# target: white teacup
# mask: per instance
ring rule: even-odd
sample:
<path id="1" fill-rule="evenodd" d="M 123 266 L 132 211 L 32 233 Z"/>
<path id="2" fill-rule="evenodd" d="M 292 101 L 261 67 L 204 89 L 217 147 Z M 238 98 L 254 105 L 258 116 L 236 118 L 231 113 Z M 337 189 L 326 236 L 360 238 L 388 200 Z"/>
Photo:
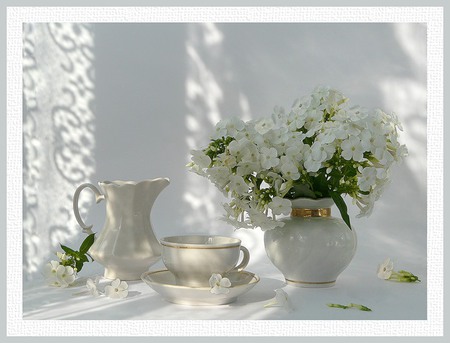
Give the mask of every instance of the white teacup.
<path id="1" fill-rule="evenodd" d="M 222 274 L 232 271 L 241 271 L 247 266 L 250 256 L 248 249 L 241 245 L 241 240 L 236 238 L 222 236 L 200 235 L 183 235 L 181 236 L 173 236 L 159 239 L 162 246 L 162 260 L 168 270 L 174 274 L 177 284 L 192 287 L 208 287 L 210 278 L 213 273 Z M 237 265 L 241 250 L 243 253 L 243 260 Z"/>

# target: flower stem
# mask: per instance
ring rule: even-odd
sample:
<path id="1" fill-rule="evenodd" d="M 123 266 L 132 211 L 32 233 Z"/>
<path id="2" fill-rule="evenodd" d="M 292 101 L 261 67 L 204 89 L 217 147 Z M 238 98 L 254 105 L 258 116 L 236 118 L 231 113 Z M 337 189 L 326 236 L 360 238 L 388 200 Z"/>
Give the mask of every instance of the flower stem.
<path id="1" fill-rule="evenodd" d="M 397 272 L 392 272 L 392 274 L 389 279 L 390 280 L 400 282 L 411 282 L 409 283 L 416 282 L 421 282 L 421 280 L 415 275 L 410 272 L 404 270 L 400 270 Z"/>
<path id="2" fill-rule="evenodd" d="M 331 303 L 327 304 L 328 307 L 339 308 L 344 309 L 355 308 L 362 311 L 372 311 L 371 309 L 363 305 L 359 304 L 351 303 L 348 305 L 344 305 L 338 304 Z"/>

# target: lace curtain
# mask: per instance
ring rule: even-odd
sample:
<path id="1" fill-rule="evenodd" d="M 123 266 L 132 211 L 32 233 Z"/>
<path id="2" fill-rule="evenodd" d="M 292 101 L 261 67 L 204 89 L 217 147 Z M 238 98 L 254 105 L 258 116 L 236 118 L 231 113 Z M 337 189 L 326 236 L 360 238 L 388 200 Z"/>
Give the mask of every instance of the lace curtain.
<path id="1" fill-rule="evenodd" d="M 80 232 L 72 214 L 72 197 L 76 186 L 88 180 L 95 170 L 95 163 L 93 155 L 95 142 L 94 97 L 94 58 L 93 49 L 94 41 L 93 26 L 88 24 L 56 23 L 26 23 L 23 28 L 23 227 L 23 259 L 24 277 L 29 278 L 38 271 L 43 260 L 49 258 L 51 253 L 59 250 L 59 243 L 72 238 Z M 85 196 L 80 203 L 81 213 L 86 213 L 87 202 L 92 200 Z"/>

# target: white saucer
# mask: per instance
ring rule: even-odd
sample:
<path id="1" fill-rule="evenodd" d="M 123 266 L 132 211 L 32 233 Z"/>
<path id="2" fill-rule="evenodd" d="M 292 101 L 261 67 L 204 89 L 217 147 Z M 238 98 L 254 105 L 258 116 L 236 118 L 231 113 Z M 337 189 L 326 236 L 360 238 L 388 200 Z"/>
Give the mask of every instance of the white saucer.
<path id="1" fill-rule="evenodd" d="M 198 306 L 205 305 L 220 305 L 232 303 L 241 295 L 245 293 L 255 286 L 259 282 L 260 278 L 255 274 L 245 271 L 228 273 L 223 277 L 227 277 L 231 282 L 231 286 L 227 294 L 212 294 L 209 287 L 199 287 L 199 288 L 177 285 L 173 274 L 167 270 L 158 270 L 143 273 L 141 279 L 158 293 L 166 300 L 173 303 L 187 305 L 194 305 Z"/>

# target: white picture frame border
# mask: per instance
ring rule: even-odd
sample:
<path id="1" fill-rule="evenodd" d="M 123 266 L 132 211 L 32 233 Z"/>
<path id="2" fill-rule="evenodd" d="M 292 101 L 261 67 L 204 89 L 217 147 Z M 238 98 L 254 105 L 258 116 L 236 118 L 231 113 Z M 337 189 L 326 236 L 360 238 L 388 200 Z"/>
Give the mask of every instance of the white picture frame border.
<path id="1" fill-rule="evenodd" d="M 443 218 L 443 40 L 443 19 L 444 11 L 442 7 L 7 7 L 7 14 L 7 216 L 7 336 L 231 336 L 442 336 L 444 331 L 443 320 L 443 259 L 444 255 Z M 326 23 L 425 23 L 427 27 L 427 242 L 427 320 L 335 321 L 303 320 L 216 320 L 212 321 L 174 320 L 129 320 L 73 321 L 43 320 L 23 320 L 22 315 L 22 108 L 22 27 L 25 22 L 147 23 L 152 22 L 207 22 Z"/>

